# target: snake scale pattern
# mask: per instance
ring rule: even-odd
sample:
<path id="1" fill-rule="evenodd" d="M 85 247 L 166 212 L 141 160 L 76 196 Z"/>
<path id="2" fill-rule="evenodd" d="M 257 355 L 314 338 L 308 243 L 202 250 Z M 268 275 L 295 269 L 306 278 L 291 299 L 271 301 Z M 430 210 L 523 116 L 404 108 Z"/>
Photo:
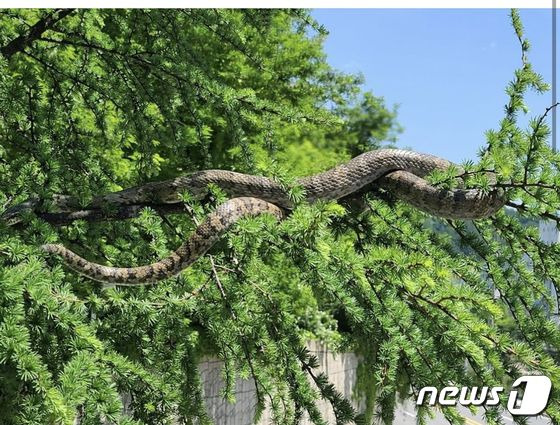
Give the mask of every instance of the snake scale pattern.
<path id="1" fill-rule="evenodd" d="M 156 282 L 175 275 L 190 265 L 209 250 L 225 231 L 241 218 L 268 213 L 282 220 L 286 210 L 294 208 L 286 191 L 279 183 L 269 178 L 222 170 L 206 170 L 187 176 L 159 182 L 150 183 L 101 196 L 93 200 L 92 207 L 110 204 L 133 205 L 149 202 L 179 203 L 178 194 L 186 189 L 197 198 L 206 194 L 208 184 L 213 183 L 226 192 L 231 198 L 207 216 L 185 243 L 168 257 L 149 265 L 134 267 L 111 267 L 91 262 L 81 257 L 62 245 L 48 244 L 41 247 L 46 252 L 60 256 L 67 265 L 79 273 L 97 281 L 122 285 L 139 285 Z M 493 214 L 504 205 L 505 199 L 502 190 L 483 191 L 475 189 L 459 189 L 446 190 L 432 186 L 423 177 L 435 170 L 444 170 L 452 166 L 451 162 L 432 155 L 397 149 L 379 149 L 362 154 L 343 164 L 321 173 L 300 179 L 296 182 L 303 187 L 307 201 L 311 203 L 320 200 L 336 200 L 352 194 L 369 185 L 374 184 L 392 192 L 397 197 L 428 213 L 441 217 L 457 219 L 472 219 L 483 218 Z"/>

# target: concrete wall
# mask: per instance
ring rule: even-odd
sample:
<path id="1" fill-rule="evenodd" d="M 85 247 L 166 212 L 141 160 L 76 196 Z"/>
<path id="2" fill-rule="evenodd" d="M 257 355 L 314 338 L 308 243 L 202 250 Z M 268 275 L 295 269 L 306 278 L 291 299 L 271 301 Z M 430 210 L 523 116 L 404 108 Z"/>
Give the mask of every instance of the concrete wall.
<path id="1" fill-rule="evenodd" d="M 200 364 L 200 368 L 208 414 L 217 425 L 247 425 L 253 422 L 256 398 L 253 380 L 239 380 L 236 384 L 236 402 L 233 404 L 226 401 L 220 395 L 224 385 L 221 375 L 222 371 L 222 363 L 217 360 L 210 359 Z M 319 364 L 318 370 L 325 372 L 329 376 L 330 380 L 343 395 L 352 400 L 353 389 L 356 381 L 356 372 L 358 361 L 357 357 L 351 353 L 339 354 L 335 356 L 322 345 L 316 342 L 310 342 L 307 347 L 318 358 Z M 329 404 L 322 401 L 319 405 L 324 418 L 330 423 L 335 423 L 335 419 Z M 258 424 L 267 424 L 271 423 L 270 411 L 266 410 Z M 305 420 L 301 423 L 306 425 L 311 422 Z M 361 407 L 354 402 L 356 408 Z"/>

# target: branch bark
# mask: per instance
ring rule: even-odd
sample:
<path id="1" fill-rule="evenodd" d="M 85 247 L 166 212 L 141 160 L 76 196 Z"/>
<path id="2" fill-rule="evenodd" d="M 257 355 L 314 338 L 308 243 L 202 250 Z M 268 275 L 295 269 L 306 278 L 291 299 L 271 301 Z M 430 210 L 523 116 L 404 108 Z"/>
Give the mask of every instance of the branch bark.
<path id="1" fill-rule="evenodd" d="M 41 37 L 44 32 L 52 28 L 55 24 L 74 11 L 74 9 L 57 9 L 41 19 L 32 26 L 26 34 L 23 34 L 14 39 L 4 46 L 0 48 L 0 53 L 8 59 L 15 54 L 22 51 L 32 43 Z"/>
<path id="2" fill-rule="evenodd" d="M 115 208 L 104 209 L 102 208 L 80 209 L 71 211 L 53 212 L 45 212 L 37 211 L 38 207 L 31 199 L 21 204 L 7 210 L 0 218 L 3 221 L 9 226 L 17 226 L 23 222 L 22 215 L 26 213 L 33 213 L 38 217 L 53 225 L 58 226 L 67 225 L 77 220 L 82 220 L 90 222 L 128 219 L 138 217 L 143 208 L 151 208 L 161 215 L 176 214 L 185 213 L 184 205 L 179 203 L 171 204 L 152 204 L 148 203 L 144 204 L 128 205 Z"/>
<path id="3" fill-rule="evenodd" d="M 163 216 L 170 214 L 179 214 L 187 212 L 178 195 L 181 190 L 188 188 L 191 194 L 203 201 L 209 194 L 200 182 L 184 176 L 168 180 L 152 182 L 96 197 L 88 206 L 80 206 L 76 199 L 66 195 L 57 195 L 46 202 L 37 198 L 32 198 L 6 209 L 0 216 L 0 221 L 9 226 L 18 226 L 25 221 L 25 215 L 34 215 L 56 226 L 66 225 L 76 220 L 82 220 L 92 222 L 136 218 L 146 206 Z M 428 213 L 448 218 L 473 219 L 485 217 L 493 214 L 505 205 L 515 209 L 522 213 L 526 213 L 528 209 L 524 204 L 509 201 L 503 191 L 503 184 L 493 184 L 489 192 L 473 189 L 454 189 L 450 191 L 429 186 L 431 191 L 428 196 L 417 188 L 418 177 L 404 171 L 395 171 L 339 200 L 353 209 L 364 210 L 366 206 L 363 195 L 373 190 L 384 199 L 386 195 L 384 191 Z M 468 211 L 463 208 L 460 216 L 454 215 L 452 208 L 456 203 L 467 198 L 477 200 Z M 560 223 L 560 217 L 552 214 L 540 214 L 542 218 L 555 220 Z M 257 196 L 239 194 L 234 191 L 230 196 Z M 553 189 L 544 184 L 542 188 Z"/>

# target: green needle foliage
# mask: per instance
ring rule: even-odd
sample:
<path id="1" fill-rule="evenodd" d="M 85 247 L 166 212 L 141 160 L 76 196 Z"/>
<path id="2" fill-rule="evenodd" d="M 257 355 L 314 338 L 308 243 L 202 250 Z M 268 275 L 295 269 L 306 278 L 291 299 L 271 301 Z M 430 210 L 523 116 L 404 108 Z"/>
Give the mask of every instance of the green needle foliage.
<path id="1" fill-rule="evenodd" d="M 489 133 L 478 163 L 465 163 L 462 181 L 452 171 L 431 175 L 432 183 L 445 187 L 503 188 L 509 205 L 491 218 L 468 223 L 430 218 L 378 188 L 357 202 L 305 204 L 293 180 L 326 169 L 359 153 L 392 143 L 401 129 L 383 99 L 362 91 L 361 77 L 338 72 L 328 65 L 322 46 L 326 33 L 304 10 L 2 10 L 0 16 L 0 213 L 30 198 L 38 200 L 35 212 L 23 214 L 18 224 L 0 220 L 0 423 L 14 424 L 98 424 L 104 422 L 126 424 L 208 423 L 197 365 L 206 354 L 224 360 L 224 397 L 233 401 L 235 379 L 245 377 L 256 381 L 256 420 L 267 405 L 279 424 L 295 423 L 306 414 L 317 424 L 325 423 L 315 401 L 328 399 L 339 423 L 370 423 L 378 417 L 390 423 L 398 399 L 415 396 L 421 387 L 505 385 L 526 372 L 546 374 L 553 382 L 553 392 L 546 414 L 560 424 L 560 330 L 547 313 L 556 312 L 558 301 L 547 285 L 560 289 L 560 247 L 539 241 L 538 220 L 559 220 L 560 157 L 549 148 L 546 111 L 523 130 L 515 120 L 528 109 L 523 101 L 526 90 L 544 91 L 548 88 L 527 60 L 528 47 L 517 12 L 510 14 L 523 57 L 510 85 L 504 119 Z M 155 262 L 183 242 L 207 213 L 226 198 L 218 188 L 209 188 L 209 196 L 200 202 L 183 193 L 185 214 L 165 215 L 149 205 L 133 220 L 77 221 L 57 227 L 40 214 L 53 210 L 61 193 L 74 199 L 69 209 L 87 205 L 95 195 L 209 168 L 220 168 L 273 176 L 284 182 L 299 205 L 281 224 L 266 216 L 241 221 L 206 255 L 179 276 L 150 287 L 108 288 L 73 273 L 39 251 L 39 244 L 59 241 L 91 260 L 105 264 L 130 266 Z M 366 411 L 358 414 L 317 369 L 317 360 L 304 347 L 309 338 L 327 341 L 333 350 L 354 351 L 362 356 L 356 395 L 366 399 Z M 485 411 L 487 423 L 500 423 L 502 405 Z M 454 406 L 442 408 L 450 423 L 463 423 Z M 122 394 L 129 395 L 131 414 L 123 415 Z M 422 406 L 418 421 L 425 424 L 432 412 Z"/>

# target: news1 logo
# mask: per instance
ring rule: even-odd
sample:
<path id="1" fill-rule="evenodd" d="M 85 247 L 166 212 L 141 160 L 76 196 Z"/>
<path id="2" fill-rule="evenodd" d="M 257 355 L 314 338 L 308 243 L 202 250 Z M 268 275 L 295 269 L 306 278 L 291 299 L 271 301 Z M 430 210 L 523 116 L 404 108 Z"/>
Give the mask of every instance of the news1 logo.
<path id="1" fill-rule="evenodd" d="M 435 405 L 437 401 L 441 406 L 453 406 L 459 404 L 463 406 L 478 406 L 482 405 L 489 406 L 494 406 L 499 404 L 499 394 L 504 391 L 504 387 L 462 387 L 448 386 L 439 391 L 434 387 L 425 387 L 420 390 L 417 400 L 417 405 L 421 405 L 425 403 L 430 406 Z M 526 416 L 532 416 L 537 415 L 543 412 L 549 400 L 552 385 L 550 379 L 545 376 L 522 376 L 515 381 L 509 394 L 507 406 L 508 411 L 513 415 Z M 525 387 L 523 392 L 519 391 L 524 384 Z"/>

